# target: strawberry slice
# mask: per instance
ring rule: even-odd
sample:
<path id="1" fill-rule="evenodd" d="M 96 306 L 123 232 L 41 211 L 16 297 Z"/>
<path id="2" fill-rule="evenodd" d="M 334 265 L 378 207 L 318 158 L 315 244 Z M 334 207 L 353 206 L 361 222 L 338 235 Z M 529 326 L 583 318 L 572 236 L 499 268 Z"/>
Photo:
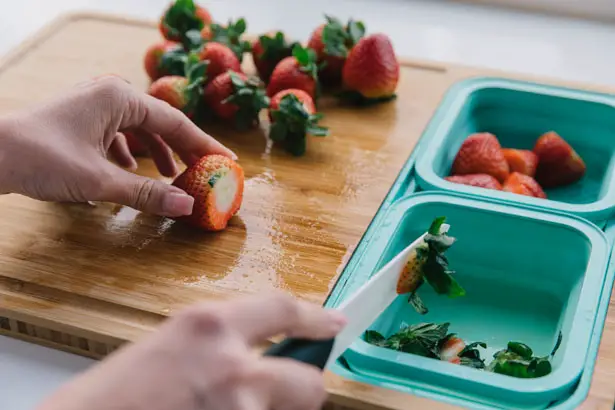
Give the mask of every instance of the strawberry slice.
<path id="1" fill-rule="evenodd" d="M 503 188 L 499 181 L 490 175 L 486 174 L 470 174 L 468 175 L 450 176 L 445 178 L 447 181 L 460 184 L 478 187 L 487 189 L 500 190 Z"/>
<path id="2" fill-rule="evenodd" d="M 552 188 L 571 184 L 576 182 L 582 178 L 586 171 L 586 166 L 584 162 L 575 150 L 560 136 L 554 132 L 549 132 L 542 135 L 535 144 L 534 153 L 538 156 L 539 160 L 538 168 L 536 174 L 536 179 L 544 188 Z"/>
<path id="3" fill-rule="evenodd" d="M 518 172 L 533 177 L 535 176 L 536 171 L 538 164 L 538 156 L 534 152 L 529 150 L 509 149 L 502 149 L 502 151 L 506 160 L 509 165 L 511 172 Z"/>
<path id="4" fill-rule="evenodd" d="M 457 364 L 461 363 L 460 353 L 465 349 L 466 345 L 462 339 L 458 337 L 453 335 L 449 335 L 441 345 L 440 350 L 440 360 L 446 361 Z"/>
<path id="5" fill-rule="evenodd" d="M 243 199 L 244 181 L 244 172 L 240 165 L 228 157 L 217 155 L 203 156 L 197 163 L 187 169 L 174 180 L 173 184 L 195 198 L 192 215 L 179 218 L 194 226 L 210 231 L 219 231 L 225 229 L 229 221 L 239 210 Z"/>
<path id="6" fill-rule="evenodd" d="M 491 175 L 501 183 L 505 181 L 509 174 L 509 166 L 502 152 L 500 144 L 495 135 L 488 133 L 477 133 L 471 135 L 464 141 L 455 158 L 452 168 L 452 175 L 485 174 Z"/>
<path id="7" fill-rule="evenodd" d="M 513 172 L 506 181 L 503 187 L 503 191 L 540 198 L 547 198 L 547 197 L 541 186 L 532 177 L 517 172 Z"/>

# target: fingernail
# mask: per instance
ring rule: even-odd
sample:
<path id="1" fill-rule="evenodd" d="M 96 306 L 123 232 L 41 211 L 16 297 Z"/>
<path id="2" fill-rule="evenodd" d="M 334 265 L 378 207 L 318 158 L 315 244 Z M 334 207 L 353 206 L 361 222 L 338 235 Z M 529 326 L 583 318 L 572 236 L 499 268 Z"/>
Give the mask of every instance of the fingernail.
<path id="1" fill-rule="evenodd" d="M 331 320 L 335 325 L 337 329 L 341 329 L 342 328 L 346 325 L 347 321 L 346 317 L 340 312 L 336 310 L 330 310 L 329 309 L 328 314 Z"/>
<path id="2" fill-rule="evenodd" d="M 168 216 L 176 216 L 191 215 L 194 203 L 194 198 L 186 194 L 178 193 L 169 193 L 164 196 L 163 202 L 163 213 Z"/>
<path id="3" fill-rule="evenodd" d="M 231 158 L 236 161 L 237 159 L 238 161 L 238 156 L 232 151 L 230 151 L 231 155 Z"/>

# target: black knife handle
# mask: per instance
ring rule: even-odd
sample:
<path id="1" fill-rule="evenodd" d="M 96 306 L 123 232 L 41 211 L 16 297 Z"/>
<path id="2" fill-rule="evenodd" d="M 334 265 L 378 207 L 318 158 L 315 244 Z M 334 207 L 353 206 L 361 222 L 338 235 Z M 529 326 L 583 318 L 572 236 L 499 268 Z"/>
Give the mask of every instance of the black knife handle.
<path id="1" fill-rule="evenodd" d="M 279 343 L 272 346 L 264 353 L 264 356 L 269 356 L 291 358 L 307 364 L 312 365 L 324 370 L 334 344 L 335 339 L 321 340 L 313 340 L 292 338 L 288 338 Z"/>

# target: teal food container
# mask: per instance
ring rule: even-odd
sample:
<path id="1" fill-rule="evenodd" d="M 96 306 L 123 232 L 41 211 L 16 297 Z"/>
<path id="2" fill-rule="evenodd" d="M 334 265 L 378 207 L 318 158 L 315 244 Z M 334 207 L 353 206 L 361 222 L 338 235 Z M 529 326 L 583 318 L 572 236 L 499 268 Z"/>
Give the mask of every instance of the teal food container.
<path id="1" fill-rule="evenodd" d="M 417 182 L 422 190 L 438 190 L 462 192 L 485 197 L 492 197 L 541 209 L 566 212 L 588 219 L 602 226 L 615 212 L 615 186 L 613 182 L 615 169 L 615 97 L 609 95 L 565 88 L 497 78 L 475 78 L 456 83 L 446 94 L 421 139 L 422 143 L 417 154 L 416 169 Z M 447 182 L 444 177 L 448 176 L 455 157 L 463 141 L 471 134 L 477 132 L 489 132 L 495 134 L 504 148 L 532 149 L 539 136 L 548 131 L 556 131 L 576 150 L 586 163 L 587 171 L 582 180 L 572 185 L 546 191 L 548 199 L 541 199 Z"/>
<path id="2" fill-rule="evenodd" d="M 396 332 L 403 325 L 425 322 L 451 322 L 451 330 L 468 342 L 483 341 L 489 345 L 483 356 L 489 362 L 492 354 L 514 339 L 531 345 L 536 355 L 547 356 L 551 351 L 561 330 L 563 337 L 562 345 L 554 357 L 552 373 L 539 379 L 518 379 L 371 345 L 359 339 L 344 353 L 343 360 L 346 371 L 375 382 L 429 392 L 451 399 L 499 408 L 520 409 L 546 408 L 552 402 L 564 399 L 572 393 L 584 371 L 606 275 L 609 256 L 609 244 L 603 232 L 594 225 L 579 218 L 562 214 L 546 214 L 529 208 L 523 209 L 501 202 L 489 202 L 465 195 L 433 192 L 408 195 L 396 201 L 385 213 L 368 240 L 368 245 L 355 266 L 356 272 L 374 273 L 423 232 L 433 218 L 445 214 L 451 226 L 450 234 L 459 240 L 446 254 L 458 280 L 466 290 L 466 297 L 451 299 L 436 295 L 433 289 L 423 286 L 419 294 L 431 311 L 420 317 L 401 295 L 370 328 L 387 335 Z M 354 287 L 369 278 L 369 273 L 346 288 L 346 294 L 351 294 Z"/>

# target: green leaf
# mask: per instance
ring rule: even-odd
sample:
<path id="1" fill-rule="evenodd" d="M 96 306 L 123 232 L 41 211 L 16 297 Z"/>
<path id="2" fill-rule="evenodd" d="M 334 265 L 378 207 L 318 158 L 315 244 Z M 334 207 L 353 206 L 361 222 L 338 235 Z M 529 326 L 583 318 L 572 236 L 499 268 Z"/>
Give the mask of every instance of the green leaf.
<path id="1" fill-rule="evenodd" d="M 479 358 L 467 357 L 460 357 L 460 363 L 461 365 L 477 369 L 485 369 L 485 365 L 484 361 Z"/>
<path id="2" fill-rule="evenodd" d="M 378 332 L 373 330 L 367 330 L 365 333 L 364 337 L 366 342 L 375 345 L 379 346 L 383 346 L 385 341 L 386 340 L 384 336 Z"/>
<path id="3" fill-rule="evenodd" d="M 558 350 L 561 345 L 563 337 L 561 330 L 558 334 L 558 339 L 557 337 L 556 343 L 550 355 L 552 358 Z"/>
<path id="4" fill-rule="evenodd" d="M 276 122 L 271 125 L 270 130 L 269 136 L 272 141 L 276 142 L 280 142 L 285 140 L 286 136 L 286 128 L 283 123 L 279 122 Z"/>
<path id="5" fill-rule="evenodd" d="M 305 65 L 309 64 L 309 55 L 307 49 L 302 47 L 301 45 L 296 45 L 293 49 L 292 53 L 295 58 L 300 64 L 301 65 Z"/>
<path id="6" fill-rule="evenodd" d="M 413 307 L 415 311 L 421 315 L 426 315 L 429 311 L 427 307 L 426 307 L 422 300 L 416 293 L 417 292 L 414 292 L 410 294 L 408 301 Z"/>
<path id="7" fill-rule="evenodd" d="M 472 354 L 469 352 L 476 350 L 477 347 L 481 347 L 485 350 L 487 348 L 487 344 L 483 342 L 475 342 L 470 344 L 465 346 L 465 347 L 459 354 L 459 356 L 463 356 L 467 354 Z"/>
<path id="8" fill-rule="evenodd" d="M 169 8 L 163 19 L 164 26 L 169 30 L 170 34 L 181 39 L 183 44 L 187 32 L 191 30 L 197 30 L 200 32 L 204 26 L 203 22 L 196 14 L 196 6 L 192 0 L 177 0 Z"/>
<path id="9" fill-rule="evenodd" d="M 233 86 L 237 88 L 242 88 L 246 86 L 246 82 L 235 72 L 230 70 L 228 70 Z"/>
<path id="10" fill-rule="evenodd" d="M 239 35 L 245 33 L 247 26 L 246 22 L 244 18 L 240 18 L 235 24 L 234 29 L 236 34 Z"/>
<path id="11" fill-rule="evenodd" d="M 508 351 L 512 352 L 516 354 L 525 359 L 531 359 L 533 355 L 533 353 L 532 349 L 528 346 L 522 343 L 518 342 L 512 342 L 512 341 L 508 343 L 507 347 Z"/>
<path id="12" fill-rule="evenodd" d="M 350 47 L 354 46 L 365 34 L 366 31 L 364 23 L 360 21 L 355 21 L 351 19 L 348 24 L 348 28 L 347 30 L 350 41 Z"/>
<path id="13" fill-rule="evenodd" d="M 159 71 L 165 75 L 173 75 L 184 76 L 186 75 L 185 68 L 188 58 L 187 54 L 181 47 L 177 47 L 162 54 L 159 65 Z"/>
<path id="14" fill-rule="evenodd" d="M 428 233 L 432 235 L 440 235 L 441 226 L 443 225 L 446 220 L 446 217 L 442 216 L 435 218 L 432 222 L 428 230 Z"/>

